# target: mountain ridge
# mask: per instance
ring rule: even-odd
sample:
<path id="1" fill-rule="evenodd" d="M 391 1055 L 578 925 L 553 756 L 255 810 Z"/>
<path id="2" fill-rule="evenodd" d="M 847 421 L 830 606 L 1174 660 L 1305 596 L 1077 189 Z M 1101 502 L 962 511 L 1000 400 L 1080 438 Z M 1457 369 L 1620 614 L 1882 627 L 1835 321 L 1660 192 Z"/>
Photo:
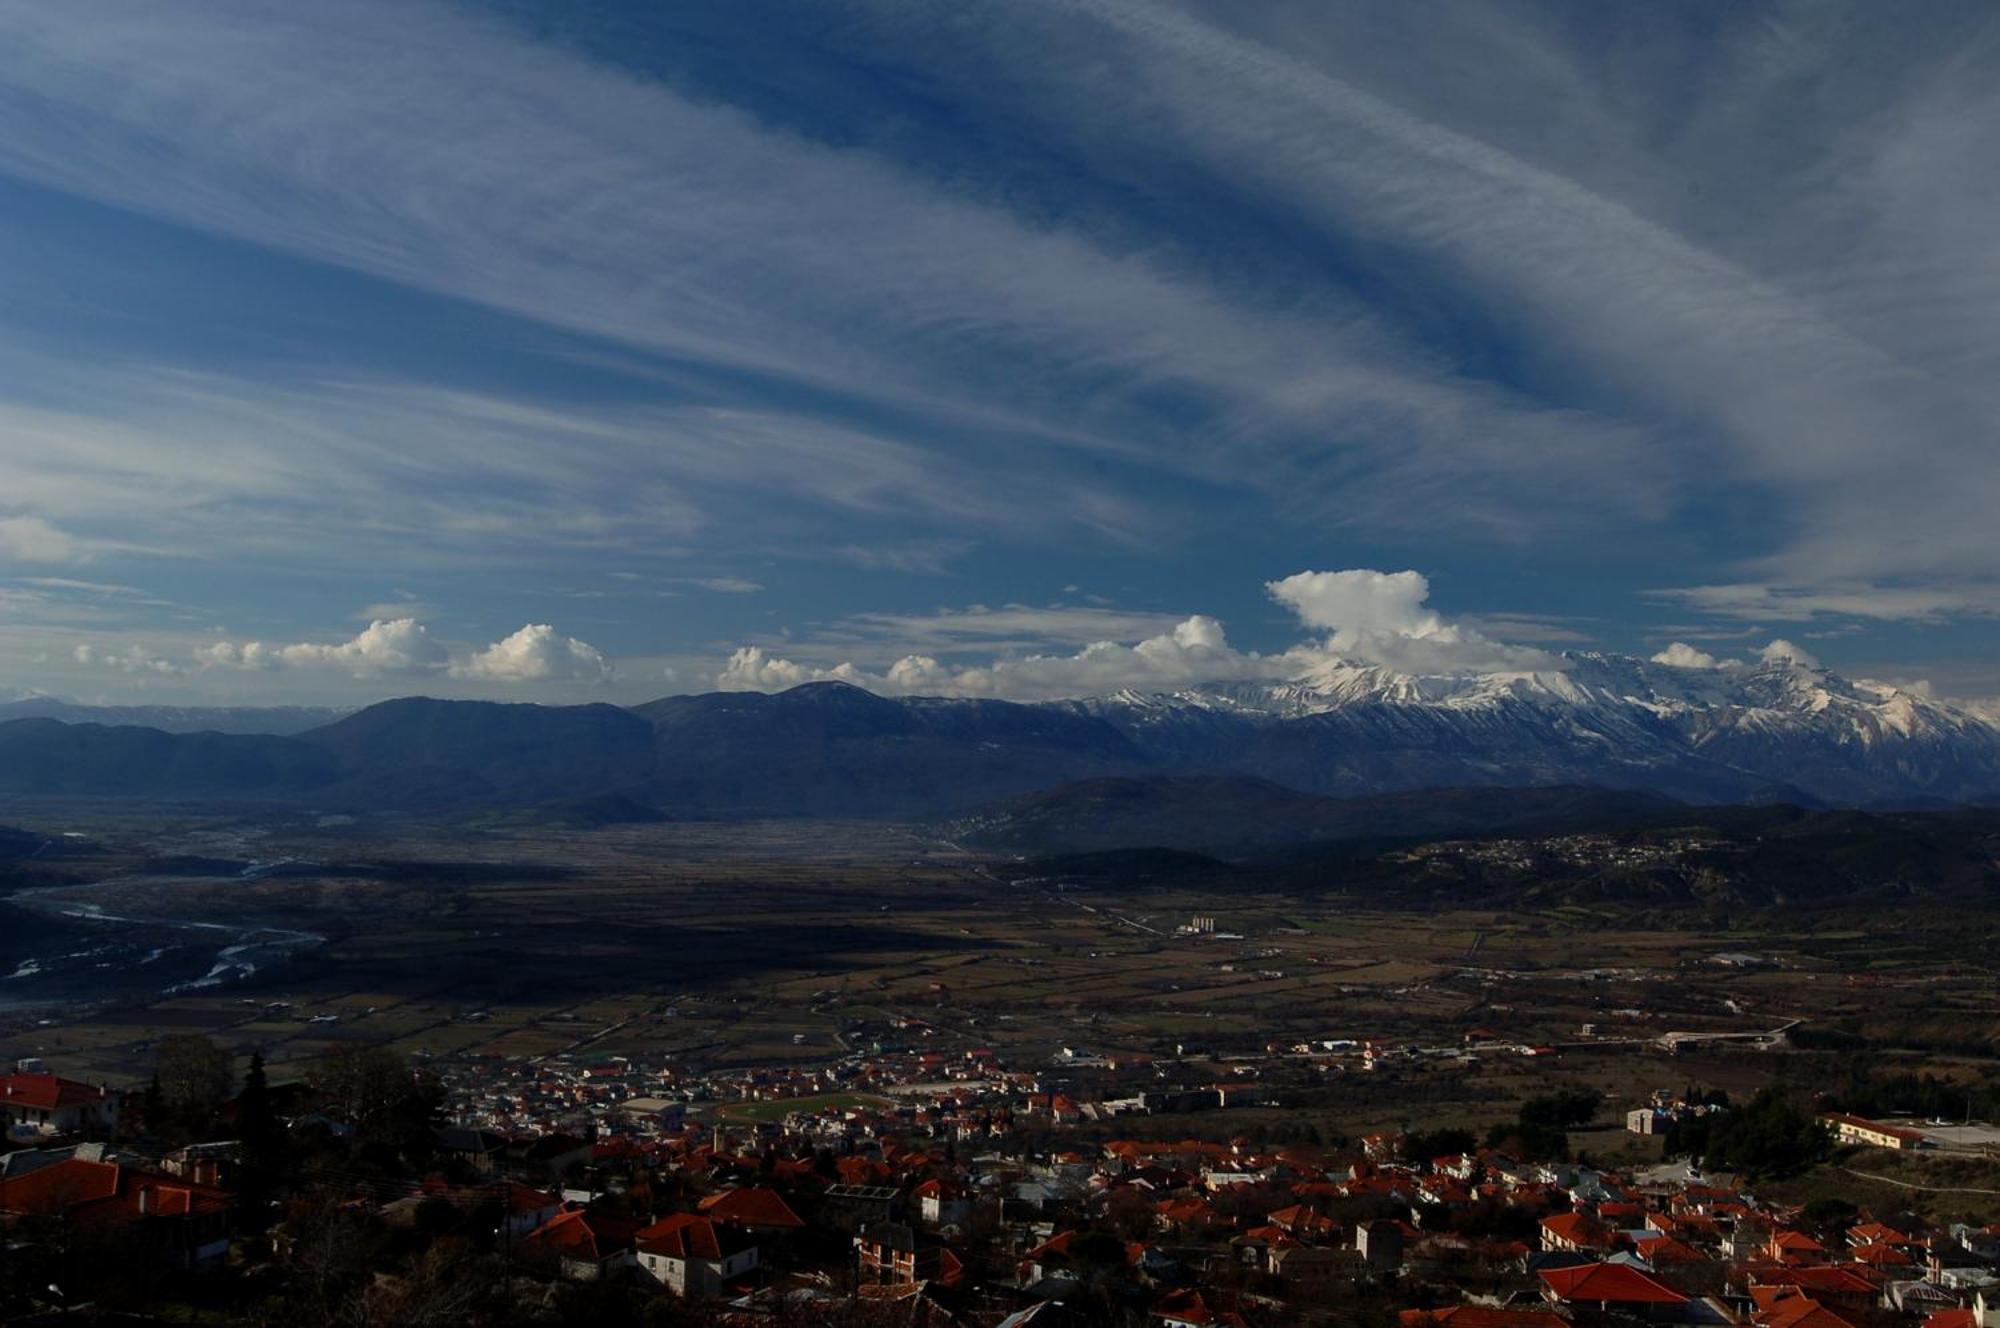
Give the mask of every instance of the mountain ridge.
<path id="1" fill-rule="evenodd" d="M 935 820 L 1082 779 L 1153 776 L 1257 778 L 1302 794 L 1352 798 L 1433 788 L 1582 786 L 1647 793 L 1693 803 L 1788 803 L 1866 807 L 1943 805 L 2000 797 L 2000 728 L 1977 714 L 1922 695 L 1792 662 L 1699 670 L 1610 655 L 1574 654 L 1560 671 L 1417 677 L 1350 663 L 1292 681 L 1215 684 L 1045 702 L 879 695 L 841 682 L 815 682 L 777 693 L 719 692 L 665 697 L 632 707 L 394 698 L 294 735 L 187 733 L 36 718 L 0 723 L 0 792 L 152 797 L 229 796 L 346 809 L 532 804 L 609 794 L 677 815 L 730 819 L 794 816 Z"/>

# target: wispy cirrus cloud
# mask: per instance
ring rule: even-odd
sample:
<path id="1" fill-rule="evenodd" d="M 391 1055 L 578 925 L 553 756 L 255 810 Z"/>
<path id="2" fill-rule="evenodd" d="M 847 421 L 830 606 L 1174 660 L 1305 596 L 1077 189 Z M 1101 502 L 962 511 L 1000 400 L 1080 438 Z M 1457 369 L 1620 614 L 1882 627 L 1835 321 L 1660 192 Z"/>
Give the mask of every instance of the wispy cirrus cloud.
<path id="1" fill-rule="evenodd" d="M 1103 243 L 1089 228 L 1039 225 L 875 154 L 835 150 L 445 5 L 374 2 L 311 11 L 257 0 L 222 0 L 171 17 L 139 3 L 98 7 L 88 24 L 33 6 L 0 13 L 11 56 L 0 69 L 13 95 L 62 109 L 29 119 L 35 131 L 0 144 L 0 166 L 41 183 L 732 371 L 766 374 L 902 408 L 1007 421 L 1051 443 L 1284 491 L 1301 465 L 1371 499 L 1374 519 L 1409 520 L 1442 467 L 1488 476 L 1486 489 L 1616 454 L 1629 470 L 1649 470 L 1641 431 L 1449 370 L 1425 349 L 1401 343 L 1369 319 L 1365 305 L 1326 291 L 1303 308 L 1196 266 Z M 1655 491 L 1609 467 L 1571 475 L 1576 501 L 1652 506 Z M 1461 492 L 1461 522 L 1502 522 L 1482 496 Z M 1369 515 L 1369 505 L 1344 503 L 1346 520 Z M 1198 408 L 1163 411 L 1160 393 Z"/>
<path id="2" fill-rule="evenodd" d="M 36 370 L 37 394 L 60 405 L 0 400 L 0 428 L 21 445 L 0 451 L 0 487 L 82 529 L 137 529 L 172 557 L 206 557 L 234 549 L 380 568 L 388 550 L 445 563 L 500 563 L 565 551 L 642 553 L 790 505 L 797 521 L 891 513 L 1017 531 L 1056 522 L 1102 529 L 1138 520 L 1119 500 L 1083 492 L 1052 498 L 1030 480 L 921 450 L 891 438 L 780 412 L 650 404 L 555 403 L 392 380 L 294 379 L 252 382 L 219 374 L 120 366 L 83 371 L 25 354 L 11 363 Z M 0 518 L 0 552 L 37 562 L 76 561 L 109 542 L 68 533 L 39 517 Z M 756 584 L 742 576 L 664 577 L 732 594 Z M 340 537 L 305 542 L 300 535 L 317 524 Z"/>
<path id="3" fill-rule="evenodd" d="M 1073 624 L 866 623 L 853 614 L 887 577 L 945 574 L 991 606 L 1073 578 L 1151 604 L 1228 557 L 1239 623 L 1270 566 L 1414 562 L 1545 576 L 1612 641 L 1668 637 L 1634 620 L 1661 602 L 1702 620 L 1673 636 L 1784 622 L 1793 634 L 1984 622 L 2000 603 L 2000 446 L 2000 179 L 1986 161 L 2000 124 L 2000 14 L 1951 0 L 1893 16 L 1844 3 L 1622 10 L 1535 3 L 1457 8 L 1204 0 L 1027 0 L 1004 9 L 832 0 L 806 22 L 782 6 L 669 6 L 611 30 L 581 12 L 526 23 L 444 0 L 0 4 L 0 179 L 9 270 L 32 275 L 54 253 L 82 276 L 115 251 L 40 202 L 94 200 L 235 284 L 306 314 L 243 331 L 179 287 L 146 309 L 158 271 L 83 297 L 61 273 L 0 313 L 0 560 L 173 594 L 159 568 L 215 583 L 315 567 L 350 581 L 332 611 L 268 630 L 302 638 L 400 574 L 487 577 L 488 595 L 580 582 L 607 558 L 697 588 L 639 649 L 663 655 L 724 639 L 785 651 L 769 623 L 819 617 L 869 669 L 896 631 L 942 658 L 963 644 L 1055 656 L 1170 637 L 1185 615 Z M 418 298 L 465 312 L 468 341 L 395 334 Z M 1576 632 L 1546 615 L 1480 636 L 1565 641 Z M 240 621 L 267 621 L 278 590 L 235 584 Z M 1048 554 L 1056 575 L 1002 579 Z"/>

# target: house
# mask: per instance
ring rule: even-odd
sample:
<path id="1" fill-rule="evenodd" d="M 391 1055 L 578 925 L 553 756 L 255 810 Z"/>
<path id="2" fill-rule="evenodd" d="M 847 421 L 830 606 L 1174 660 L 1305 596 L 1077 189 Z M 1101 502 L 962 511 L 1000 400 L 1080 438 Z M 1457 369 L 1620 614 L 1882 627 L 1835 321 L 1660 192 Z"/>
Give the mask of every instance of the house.
<path id="1" fill-rule="evenodd" d="M 1818 1119 L 1832 1129 L 1838 1142 L 1903 1150 L 1915 1149 L 1924 1143 L 1926 1137 L 1919 1131 L 1875 1122 L 1859 1117 L 1837 1113 L 1823 1113 Z"/>
<path id="2" fill-rule="evenodd" d="M 1393 1221 L 1382 1220 L 1363 1223 L 1355 1229 L 1355 1247 L 1370 1270 L 1393 1271 L 1402 1265 L 1404 1250 L 1404 1231 L 1402 1226 Z"/>
<path id="3" fill-rule="evenodd" d="M 117 1124 L 120 1098 L 108 1088 L 65 1079 L 46 1072 L 14 1072 L 0 1078 L 0 1115 L 11 1132 L 46 1136 L 75 1133 L 87 1130 L 109 1130 Z"/>
<path id="4" fill-rule="evenodd" d="M 529 1175 L 561 1178 L 573 1168 L 587 1165 L 592 1159 L 592 1147 L 588 1141 L 565 1134 L 558 1133 L 516 1141 L 507 1148 L 507 1160 L 510 1165 Z"/>
<path id="5" fill-rule="evenodd" d="M 1670 1113 L 1656 1107 L 1643 1107 L 1628 1112 L 1626 1116 L 1626 1131 L 1638 1135 L 1659 1135 L 1668 1133 L 1674 1128 L 1674 1118 Z"/>
<path id="6" fill-rule="evenodd" d="M 1069 1274 L 1075 1265 L 1075 1257 L 1070 1246 L 1083 1234 L 1075 1229 L 1056 1233 L 1021 1256 L 1016 1269 L 1017 1278 L 1024 1286 Z"/>
<path id="7" fill-rule="evenodd" d="M 1400 1328 L 1570 1328 L 1568 1321 L 1552 1311 L 1504 1308 L 1475 1305 L 1458 1305 L 1425 1310 L 1404 1310 L 1399 1315 Z"/>
<path id="8" fill-rule="evenodd" d="M 1544 1297 L 1554 1304 L 1576 1311 L 1594 1311 L 1601 1315 L 1613 1313 L 1658 1321 L 1671 1321 L 1680 1317 L 1689 1298 L 1629 1264 L 1599 1262 L 1560 1268 L 1544 1268 L 1537 1273 L 1544 1285 Z"/>
<path id="9" fill-rule="evenodd" d="M 1767 1289 L 1767 1294 L 1753 1298 L 1754 1307 L 1753 1322 L 1761 1328 L 1856 1328 L 1852 1322 L 1807 1295 L 1788 1289 Z"/>
<path id="10" fill-rule="evenodd" d="M 1235 1311 L 1217 1307 L 1198 1289 L 1189 1288 L 1168 1293 L 1153 1308 L 1151 1318 L 1164 1328 L 1243 1328 L 1247 1321 Z"/>
<path id="11" fill-rule="evenodd" d="M 1775 1261 L 1787 1264 L 1816 1264 L 1824 1261 L 1826 1253 L 1824 1246 L 1819 1242 L 1805 1233 L 1791 1230 L 1778 1230 L 1773 1233 L 1767 1249 L 1768 1256 Z"/>
<path id="12" fill-rule="evenodd" d="M 865 1281 L 890 1284 L 947 1279 L 948 1266 L 957 1264 L 942 1244 L 926 1236 L 905 1223 L 877 1222 L 865 1226 L 855 1237 L 860 1278 Z"/>
<path id="13" fill-rule="evenodd" d="M 522 1243 L 522 1253 L 552 1258 L 562 1275 L 573 1280 L 589 1281 L 608 1278 L 635 1264 L 634 1240 L 641 1226 L 636 1220 L 612 1213 L 578 1209 L 561 1213 L 536 1229 Z"/>
<path id="14" fill-rule="evenodd" d="M 634 1241 L 636 1260 L 641 1271 L 656 1283 L 684 1297 L 719 1295 L 728 1283 L 758 1268 L 759 1252 L 750 1234 L 718 1223 L 703 1215 L 677 1213 L 638 1231 Z"/>
<path id="15" fill-rule="evenodd" d="M 1542 1249 L 1550 1251 L 1581 1252 L 1609 1250 L 1612 1244 L 1612 1234 L 1603 1223 L 1590 1214 L 1575 1211 L 1550 1215 L 1540 1221 Z"/>
<path id="16" fill-rule="evenodd" d="M 702 1215 L 713 1221 L 754 1232 L 776 1234 L 803 1229 L 807 1224 L 775 1190 L 760 1185 L 733 1189 L 702 1199 L 698 1205 Z"/>
<path id="17" fill-rule="evenodd" d="M 1843 1309 L 1862 1310 L 1873 1304 L 1880 1294 L 1876 1279 L 1853 1266 L 1812 1265 L 1808 1266 L 1762 1268 L 1752 1271 L 1747 1280 L 1751 1295 L 1803 1294 L 1825 1304 Z"/>
<path id="18" fill-rule="evenodd" d="M 972 1209 L 971 1203 L 964 1191 L 950 1181 L 932 1177 L 918 1185 L 913 1192 L 913 1197 L 917 1200 L 920 1219 L 931 1227 L 961 1226 L 969 1219 Z"/>
<path id="19" fill-rule="evenodd" d="M 144 1255 L 183 1269 L 205 1266 L 221 1260 L 228 1251 L 233 1198 L 227 1191 L 110 1162 L 73 1158 L 0 1179 L 0 1218 L 10 1227 L 26 1219 L 61 1217 L 77 1228 L 126 1233 L 134 1237 Z"/>
<path id="20" fill-rule="evenodd" d="M 502 1188 L 502 1204 L 506 1211 L 504 1222 L 505 1234 L 511 1239 L 520 1239 L 550 1221 L 562 1211 L 561 1199 L 554 1194 L 508 1181 Z"/>
<path id="21" fill-rule="evenodd" d="M 509 1140 L 503 1135 L 490 1131 L 458 1126 L 448 1126 L 437 1131 L 436 1135 L 439 1151 L 466 1164 L 481 1175 L 493 1175 L 498 1168 L 498 1162 L 509 1145 Z"/>
<path id="22" fill-rule="evenodd" d="M 1083 1320 L 1075 1313 L 1056 1301 L 1045 1301 L 1009 1315 L 1000 1321 L 996 1328 L 1081 1328 Z"/>
<path id="23" fill-rule="evenodd" d="M 1362 1258 L 1353 1250 L 1298 1245 L 1294 1244 L 1272 1249 L 1268 1257 L 1270 1270 L 1298 1291 L 1322 1290 L 1336 1282 L 1352 1277 L 1361 1271 Z"/>

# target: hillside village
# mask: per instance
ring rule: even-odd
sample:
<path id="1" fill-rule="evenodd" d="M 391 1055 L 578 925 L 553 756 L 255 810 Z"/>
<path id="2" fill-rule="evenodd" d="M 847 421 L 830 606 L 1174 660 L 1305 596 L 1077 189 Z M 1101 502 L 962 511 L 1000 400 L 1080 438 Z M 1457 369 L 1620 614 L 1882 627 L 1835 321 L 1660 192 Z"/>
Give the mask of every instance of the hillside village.
<path id="1" fill-rule="evenodd" d="M 415 1069 L 371 1053 L 296 1083 L 265 1084 L 260 1065 L 190 1138 L 156 1083 L 129 1095 L 72 1080 L 36 1061 L 3 1078 L 11 1151 L 0 1159 L 0 1213 L 8 1232 L 0 1322 L 35 1323 L 49 1315 L 178 1313 L 204 1305 L 225 1322 L 298 1322 L 883 1323 L 991 1328 L 1122 1323 L 1157 1328 L 1348 1323 L 1518 1328 L 1607 1323 L 1753 1325 L 1757 1328 L 1984 1328 L 2000 1320 L 2000 1225 L 1930 1224 L 1905 1211 L 1869 1211 L 1837 1199 L 1795 1205 L 1763 1197 L 1758 1175 L 1703 1168 L 1713 1158 L 1781 1166 L 1774 1148 L 1985 1151 L 1991 1131 L 1804 1112 L 1772 1093 L 1745 1104 L 1669 1090 L 1629 1105 L 1563 1092 L 1523 1104 L 1518 1125 L 1491 1133 L 1383 1129 L 1346 1141 L 1158 1131 L 1262 1098 L 1260 1066 L 1242 1065 L 1238 1081 L 1168 1085 L 1153 1065 L 1067 1047 L 1049 1065 L 1017 1067 L 989 1048 L 859 1051 L 827 1065 L 695 1073 L 665 1060 L 472 1057 Z M 1665 1136 L 1658 1163 L 1614 1169 L 1576 1158 L 1563 1131 L 1610 1114 L 1635 1138 Z"/>

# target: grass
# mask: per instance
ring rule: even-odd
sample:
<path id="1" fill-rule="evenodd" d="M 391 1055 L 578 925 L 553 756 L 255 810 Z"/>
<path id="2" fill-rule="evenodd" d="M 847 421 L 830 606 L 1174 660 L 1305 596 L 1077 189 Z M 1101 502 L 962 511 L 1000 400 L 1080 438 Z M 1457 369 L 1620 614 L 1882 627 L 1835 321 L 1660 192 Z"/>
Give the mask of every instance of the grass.
<path id="1" fill-rule="evenodd" d="M 885 1107 L 893 1104 L 886 1099 L 869 1095 L 836 1093 L 787 1099 L 726 1104 L 717 1109 L 717 1115 L 726 1120 L 758 1123 L 781 1120 L 795 1111 L 840 1111 L 860 1107 Z"/>

